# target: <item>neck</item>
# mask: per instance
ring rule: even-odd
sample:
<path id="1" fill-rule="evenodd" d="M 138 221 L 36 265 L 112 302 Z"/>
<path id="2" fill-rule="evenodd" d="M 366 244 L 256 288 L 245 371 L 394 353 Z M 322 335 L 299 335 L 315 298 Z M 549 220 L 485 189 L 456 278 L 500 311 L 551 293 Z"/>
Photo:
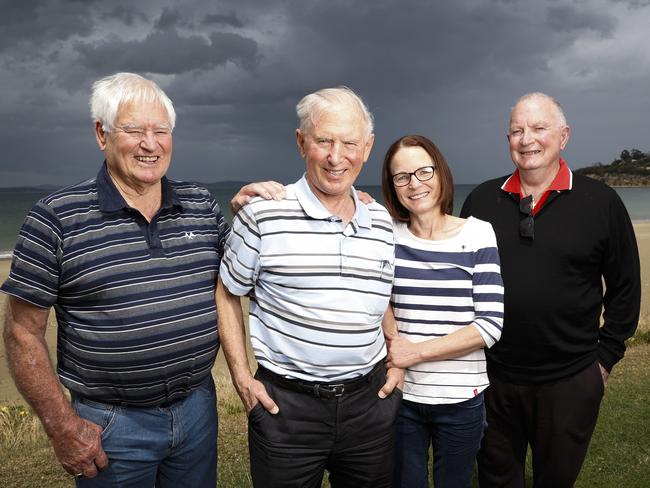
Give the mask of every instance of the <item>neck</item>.
<path id="1" fill-rule="evenodd" d="M 312 192 L 328 211 L 342 219 L 346 225 L 353 217 L 356 209 L 354 199 L 349 191 L 343 194 L 335 195 L 326 194 L 315 188 L 308 179 L 308 184 Z"/>
<path id="2" fill-rule="evenodd" d="M 410 220 L 408 226 L 409 230 L 416 236 L 424 239 L 435 240 L 438 235 L 446 229 L 446 224 L 447 216 L 441 213 L 439 207 L 434 210 L 426 213 L 422 215 L 410 214 Z"/>
<path id="3" fill-rule="evenodd" d="M 538 170 L 519 170 L 521 192 L 524 196 L 533 195 L 533 201 L 538 201 L 552 183 L 557 175 L 560 168 L 559 160 L 556 165 L 554 165 L 547 169 L 546 168 Z"/>
<path id="4" fill-rule="evenodd" d="M 110 170 L 107 165 L 107 172 L 121 195 L 129 206 L 137 210 L 150 222 L 153 217 L 160 208 L 162 197 L 162 186 L 161 181 L 157 181 L 154 185 L 135 187 L 120 181 Z"/>

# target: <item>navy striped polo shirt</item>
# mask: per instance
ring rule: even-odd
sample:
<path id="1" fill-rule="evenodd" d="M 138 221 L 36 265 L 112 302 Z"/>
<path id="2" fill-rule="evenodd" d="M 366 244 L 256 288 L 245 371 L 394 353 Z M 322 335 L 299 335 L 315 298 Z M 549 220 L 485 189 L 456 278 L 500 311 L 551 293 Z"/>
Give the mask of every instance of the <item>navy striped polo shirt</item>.
<path id="1" fill-rule="evenodd" d="M 194 184 L 162 179 L 162 207 L 150 223 L 137 211 L 129 207 L 112 182 L 104 164 L 96 178 L 56 192 L 38 202 L 29 213 L 20 232 L 13 256 L 10 275 L 0 290 L 44 309 L 54 305 L 58 324 L 57 369 L 61 382 L 79 395 L 99 401 L 140 406 L 155 406 L 183 398 L 209 375 L 219 347 L 215 298 L 215 283 L 228 227 L 218 205 L 207 190 Z"/>

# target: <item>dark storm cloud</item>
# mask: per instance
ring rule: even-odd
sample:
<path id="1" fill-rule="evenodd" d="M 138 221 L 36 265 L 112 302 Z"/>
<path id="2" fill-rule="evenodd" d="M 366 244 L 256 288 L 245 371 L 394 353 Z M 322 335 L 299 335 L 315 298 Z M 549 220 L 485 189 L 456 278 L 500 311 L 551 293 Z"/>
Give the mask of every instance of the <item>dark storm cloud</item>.
<path id="1" fill-rule="evenodd" d="M 604 36 L 610 36 L 616 25 L 615 19 L 608 15 L 581 10 L 572 5 L 560 5 L 548 7 L 548 16 L 549 26 L 555 31 L 561 32 L 585 29 L 593 30 Z"/>
<path id="2" fill-rule="evenodd" d="M 182 18 L 178 10 L 165 8 L 162 13 L 155 25 L 155 28 L 163 31 L 181 24 Z"/>
<path id="3" fill-rule="evenodd" d="M 256 60 L 257 46 L 255 41 L 234 33 L 220 32 L 211 33 L 208 38 L 194 35 L 186 36 L 180 35 L 174 28 L 166 31 L 156 30 L 141 41 L 125 41 L 115 38 L 95 43 L 77 43 L 76 50 L 80 56 L 81 63 L 98 73 L 118 71 L 133 71 L 166 74 L 180 73 L 196 69 L 206 69 L 231 61 L 246 67 L 254 67 Z"/>
<path id="4" fill-rule="evenodd" d="M 134 25 L 137 22 L 144 22 L 147 20 L 147 16 L 144 13 L 132 10 L 133 9 L 123 6 L 118 6 L 100 15 L 100 16 L 103 21 L 113 19 L 118 20 L 128 26 Z"/>
<path id="5" fill-rule="evenodd" d="M 3 149 L 0 184 L 11 184 L 3 170 L 16 179 L 24 167 L 30 176 L 67 183 L 94 175 L 101 156 L 92 137 L 87 104 L 91 81 L 115 71 L 133 71 L 150 75 L 169 93 L 179 113 L 172 176 L 205 181 L 272 177 L 287 182 L 299 175 L 301 164 L 294 143 L 295 103 L 306 93 L 326 86 L 349 85 L 366 99 L 377 120 L 377 138 L 373 154 L 361 176 L 364 182 L 377 183 L 383 151 L 397 136 L 417 131 L 434 138 L 452 165 L 457 182 L 475 182 L 511 169 L 504 134 L 509 108 L 522 93 L 539 90 L 551 93 L 564 104 L 573 130 L 566 157 L 576 165 L 612 159 L 624 147 L 642 146 L 647 134 L 645 116 L 650 105 L 646 84 L 650 74 L 650 63 L 639 49 L 645 37 L 650 2 L 635 0 L 600 0 L 529 2 L 514 0 L 461 0 L 454 2 L 378 0 L 372 2 L 223 0 L 219 2 L 156 0 L 114 0 L 110 2 L 71 0 L 20 2 L 0 0 L 0 145 Z"/>
<path id="6" fill-rule="evenodd" d="M 25 44 L 30 45 L 35 49 L 56 41 L 64 41 L 76 36 L 84 36 L 90 34 L 93 26 L 89 19 L 90 5 L 66 2 L 26 1 L 22 2 L 9 0 L 0 1 L 0 51 L 11 51 L 17 45 Z"/>
<path id="7" fill-rule="evenodd" d="M 202 19 L 201 23 L 205 25 L 225 25 L 235 27 L 243 27 L 243 22 L 233 13 L 223 15 L 225 14 L 208 14 Z"/>

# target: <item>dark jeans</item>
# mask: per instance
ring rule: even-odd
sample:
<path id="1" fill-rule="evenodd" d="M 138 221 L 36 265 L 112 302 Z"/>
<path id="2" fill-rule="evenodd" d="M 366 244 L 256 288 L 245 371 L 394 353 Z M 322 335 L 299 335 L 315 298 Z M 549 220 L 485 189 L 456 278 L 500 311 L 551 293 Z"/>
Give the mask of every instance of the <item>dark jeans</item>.
<path id="1" fill-rule="evenodd" d="M 384 366 L 368 378 L 367 386 L 352 393 L 329 399 L 321 398 L 288 389 L 270 381 L 258 372 L 255 376 L 263 382 L 268 392 L 280 408 L 278 415 L 271 415 L 258 403 L 249 414 L 249 445 L 253 486 L 262 488 L 285 487 L 320 488 L 325 469 L 329 471 L 329 480 L 332 487 L 368 488 L 391 487 L 394 453 L 394 431 L 396 415 L 401 401 L 401 393 L 397 389 L 386 399 L 380 399 L 377 394 L 386 379 Z"/>
<path id="2" fill-rule="evenodd" d="M 471 486 L 472 473 L 485 425 L 485 412 L 482 393 L 462 403 L 452 404 L 430 405 L 404 400 L 398 416 L 396 448 L 395 487 L 410 488 L 425 488 L 429 486 L 428 460 L 429 446 L 433 447 L 433 479 L 435 488 L 462 488 Z"/>
<path id="3" fill-rule="evenodd" d="M 523 488 L 525 484 L 525 461 L 528 443 L 531 447 L 534 484 L 534 488 L 571 488 L 578 476 L 597 420 L 600 403 L 604 393 L 604 386 L 597 361 L 575 375 L 553 382 L 540 384 L 520 385 L 500 381 L 498 378 L 490 378 L 491 384 L 486 393 L 487 427 L 478 459 L 480 487 L 485 488 L 496 487 Z"/>

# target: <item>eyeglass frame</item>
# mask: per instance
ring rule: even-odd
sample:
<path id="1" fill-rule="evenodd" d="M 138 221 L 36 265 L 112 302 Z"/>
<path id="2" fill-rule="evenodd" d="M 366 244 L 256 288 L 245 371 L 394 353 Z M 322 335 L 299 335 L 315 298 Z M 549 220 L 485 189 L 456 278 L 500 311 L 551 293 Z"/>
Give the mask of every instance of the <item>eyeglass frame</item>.
<path id="1" fill-rule="evenodd" d="M 419 181 L 422 182 L 431 180 L 435 174 L 436 166 L 432 165 L 428 165 L 419 168 L 412 172 L 401 172 L 393 174 L 391 178 L 394 186 L 397 187 L 402 187 L 406 186 L 410 183 L 413 176 Z M 432 169 L 431 175 L 427 178 L 422 179 L 416 174 L 420 171 L 428 168 Z M 396 178 L 404 175 L 408 175 L 408 179 L 406 180 L 404 184 L 397 184 Z"/>

